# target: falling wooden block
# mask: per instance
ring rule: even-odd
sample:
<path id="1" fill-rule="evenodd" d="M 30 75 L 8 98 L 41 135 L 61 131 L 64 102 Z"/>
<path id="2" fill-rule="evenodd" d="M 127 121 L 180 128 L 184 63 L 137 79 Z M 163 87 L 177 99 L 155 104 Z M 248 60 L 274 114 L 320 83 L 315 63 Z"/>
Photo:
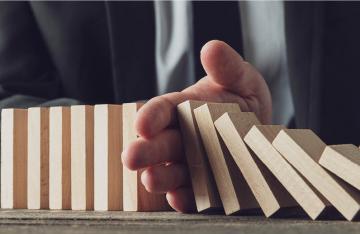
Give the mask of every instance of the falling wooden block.
<path id="1" fill-rule="evenodd" d="M 147 192 L 145 188 L 142 184 L 140 178 L 142 170 L 136 171 L 132 171 L 125 167 L 123 167 L 123 211 L 157 211 L 168 210 L 169 208 L 166 200 L 165 195 L 154 194 Z M 134 123 L 138 109 L 142 106 L 142 103 L 128 103 L 123 105 L 123 146 L 123 150 L 132 142 L 137 139 L 137 135 L 134 127 Z"/>
<path id="2" fill-rule="evenodd" d="M 310 130 L 306 129 L 288 129 L 280 131 L 280 132 L 273 142 L 274 147 L 283 155 L 285 159 L 311 183 L 347 220 L 352 220 L 360 210 L 360 194 L 353 188 L 344 182 L 339 180 L 330 174 L 323 168 L 318 163 L 323 152 L 326 146 L 324 142 Z"/>
<path id="3" fill-rule="evenodd" d="M 19 109 L 3 109 L 1 117 L 1 208 L 13 209 L 16 208 L 22 209 L 27 208 L 27 129 L 27 110 Z"/>
<path id="4" fill-rule="evenodd" d="M 93 106 L 78 105 L 80 106 L 71 106 L 71 204 L 73 210 L 93 210 L 93 198 L 94 190 L 93 192 L 94 176 L 94 151 L 93 147 L 94 139 L 94 128 L 93 130 L 94 117 Z"/>
<path id="5" fill-rule="evenodd" d="M 122 144 L 122 112 L 121 105 L 96 105 L 94 109 L 94 210 L 102 211 L 113 210 L 122 210 L 123 202 L 122 195 L 122 170 L 123 168 L 121 160 Z"/>
<path id="6" fill-rule="evenodd" d="M 59 209 L 66 210 L 71 209 L 71 130 L 70 107 L 50 107 L 49 112 L 49 209 Z"/>
<path id="7" fill-rule="evenodd" d="M 360 190 L 360 151 L 358 147 L 354 145 L 350 144 L 345 144 L 343 145 L 336 145 L 326 146 L 326 147 L 321 157 L 320 156 L 319 164 L 345 181 L 353 186 L 359 190 Z"/>
<path id="8" fill-rule="evenodd" d="M 178 116 L 186 158 L 192 183 L 197 209 L 200 212 L 209 209 L 214 209 L 222 207 L 220 198 L 208 161 L 201 139 L 198 127 L 196 123 L 193 111 L 196 108 L 206 103 L 204 102 L 191 100 L 182 103 L 177 106 Z"/>
<path id="9" fill-rule="evenodd" d="M 28 109 L 28 142 L 27 177 L 27 209 L 49 209 L 49 109 L 47 108 L 34 107 Z"/>
<path id="10" fill-rule="evenodd" d="M 310 186 L 282 156 L 272 145 L 272 143 L 276 136 L 285 126 L 271 125 L 256 125 L 258 126 L 253 126 L 243 139 L 246 143 L 253 151 L 256 155 L 267 167 L 304 210 L 312 219 L 316 219 L 325 209 L 327 205 L 327 201 L 315 191 Z"/>
<path id="11" fill-rule="evenodd" d="M 284 208 L 297 206 L 296 202 L 276 178 L 271 173 L 246 145 L 243 139 L 252 126 L 261 124 L 253 112 L 242 112 L 240 113 L 224 113 L 219 119 L 215 121 L 215 125 L 233 158 L 243 175 L 265 215 L 267 218 L 280 210 L 280 208 Z"/>
<path id="12" fill-rule="evenodd" d="M 208 103 L 199 107 L 194 110 L 195 117 L 199 128 L 200 133 L 216 183 L 221 199 L 225 212 L 228 215 L 236 212 L 250 209 L 259 208 L 259 205 L 240 171 L 217 132 L 213 122 L 226 112 L 232 113 L 236 113 L 240 112 L 240 108 L 238 104 L 222 103 Z"/>

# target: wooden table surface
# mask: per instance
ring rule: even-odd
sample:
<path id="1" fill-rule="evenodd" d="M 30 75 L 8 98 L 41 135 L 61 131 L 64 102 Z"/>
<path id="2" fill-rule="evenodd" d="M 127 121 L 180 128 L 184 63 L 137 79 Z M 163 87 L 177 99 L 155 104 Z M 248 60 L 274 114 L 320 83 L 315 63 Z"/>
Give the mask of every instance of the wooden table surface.
<path id="1" fill-rule="evenodd" d="M 318 234 L 339 233 L 360 233 L 360 222 L 350 222 L 342 220 L 332 220 L 312 221 L 304 217 L 294 218 L 275 218 L 267 219 L 262 216 L 227 216 L 221 215 L 185 214 L 181 214 L 174 212 L 155 212 L 151 213 L 133 212 L 89 212 L 67 211 L 42 211 L 20 210 L 0 210 L 0 233 L 58 233 L 100 233 L 104 234 L 115 233 L 133 233 L 137 232 L 146 233 L 220 233 L 266 233 L 270 234 L 303 233 L 309 234 L 316 233 Z"/>

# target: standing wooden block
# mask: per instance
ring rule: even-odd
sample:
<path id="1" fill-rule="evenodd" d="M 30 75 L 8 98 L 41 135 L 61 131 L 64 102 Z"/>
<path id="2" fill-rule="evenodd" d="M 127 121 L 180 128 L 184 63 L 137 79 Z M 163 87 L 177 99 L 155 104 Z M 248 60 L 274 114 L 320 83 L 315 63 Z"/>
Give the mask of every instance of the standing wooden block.
<path id="1" fill-rule="evenodd" d="M 319 161 L 320 165 L 333 173 L 339 177 L 359 190 L 360 190 L 360 151 L 358 147 L 354 145 L 350 144 L 346 144 L 342 145 L 336 145 L 326 146 L 326 147 Z"/>
<path id="2" fill-rule="evenodd" d="M 327 203 L 325 199 L 318 195 L 316 191 L 313 191 L 310 186 L 282 156 L 272 145 L 272 143 L 276 136 L 285 127 L 276 125 L 256 125 L 258 126 L 253 126 L 244 138 L 244 140 L 248 146 L 252 149 L 257 156 L 267 167 L 293 197 L 311 218 L 315 219 L 325 210 Z"/>
<path id="3" fill-rule="evenodd" d="M 217 120 L 215 121 L 215 125 L 236 163 L 262 209 L 266 217 L 268 217 L 274 214 L 282 208 L 298 206 L 296 202 L 276 178 L 271 173 L 246 145 L 243 138 L 254 125 L 259 125 L 260 123 L 254 113 L 248 112 L 243 112 L 239 113 L 226 113 Z"/>
<path id="4" fill-rule="evenodd" d="M 51 107 L 49 111 L 50 118 L 49 119 L 49 190 L 49 209 L 59 209 L 66 210 L 71 209 L 71 144 L 70 107 Z"/>
<path id="5" fill-rule="evenodd" d="M 113 210 L 122 210 L 123 203 L 122 194 L 122 168 L 123 168 L 121 160 L 122 144 L 122 112 L 121 105 L 96 105 L 94 109 L 94 210 L 102 211 Z"/>
<path id="6" fill-rule="evenodd" d="M 201 136 L 212 170 L 225 212 L 228 215 L 232 213 L 249 209 L 259 208 L 259 205 L 240 171 L 217 132 L 213 122 L 226 112 L 232 113 L 236 113 L 240 112 L 240 108 L 238 104 L 222 103 L 207 103 L 195 109 L 194 112 Z"/>
<path id="7" fill-rule="evenodd" d="M 177 106 L 178 116 L 186 158 L 192 183 L 197 209 L 200 212 L 209 209 L 222 207 L 220 198 L 208 161 L 201 139 L 198 127 L 196 123 L 193 111 L 196 108 L 206 103 L 205 102 L 192 100 L 181 103 Z"/>
<path id="8" fill-rule="evenodd" d="M 94 117 L 93 106 L 78 105 L 80 106 L 71 106 L 71 194 L 71 204 L 73 210 L 93 210 L 94 186 L 94 151 L 93 147 L 94 139 Z"/>
<path id="9" fill-rule="evenodd" d="M 13 209 L 16 208 L 22 209 L 27 208 L 27 129 L 27 110 L 19 109 L 3 109 L 1 119 L 1 208 Z"/>
<path id="10" fill-rule="evenodd" d="M 324 142 L 310 130 L 304 129 L 287 129 L 280 132 L 273 142 L 274 147 L 283 155 L 290 164 L 294 167 L 341 213 L 347 220 L 352 220 L 359 211 L 360 209 L 360 194 L 347 184 L 331 175 L 323 168 L 318 163 L 323 152 L 326 146 Z"/>
<path id="11" fill-rule="evenodd" d="M 154 194 L 147 192 L 145 188 L 141 183 L 141 170 L 137 171 L 132 171 L 125 167 L 123 167 L 123 211 L 157 211 L 168 210 L 169 208 L 166 200 L 165 195 Z M 138 109 L 141 107 L 142 103 L 128 103 L 123 105 L 123 148 L 125 149 L 132 141 L 136 140 L 137 136 L 134 126 L 134 123 Z"/>
<path id="12" fill-rule="evenodd" d="M 27 205 L 28 209 L 49 209 L 49 109 L 47 108 L 34 107 L 28 109 L 28 143 L 27 186 Z"/>

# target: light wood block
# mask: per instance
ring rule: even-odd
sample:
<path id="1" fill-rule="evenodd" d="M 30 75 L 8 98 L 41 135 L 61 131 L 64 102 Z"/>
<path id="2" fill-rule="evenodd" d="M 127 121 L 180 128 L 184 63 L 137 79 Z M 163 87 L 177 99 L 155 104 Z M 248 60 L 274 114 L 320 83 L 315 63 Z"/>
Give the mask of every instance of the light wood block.
<path id="1" fill-rule="evenodd" d="M 49 209 L 66 210 L 71 209 L 71 130 L 70 107 L 50 107 L 49 112 L 49 183 Z"/>
<path id="2" fill-rule="evenodd" d="M 359 190 L 360 190 L 360 151 L 358 147 L 354 145 L 350 144 L 345 144 L 343 145 L 336 145 L 326 146 L 326 147 L 321 157 L 320 156 L 319 164 L 345 181 L 353 186 Z"/>
<path id="3" fill-rule="evenodd" d="M 93 126 L 94 122 L 94 110 L 93 106 L 78 105 L 80 106 L 71 106 L 71 204 L 73 210 L 93 210 L 94 178 L 94 151 L 93 147 L 94 139 L 94 130 Z"/>
<path id="4" fill-rule="evenodd" d="M 122 194 L 123 181 L 122 180 L 122 172 L 123 166 L 121 161 L 122 143 L 122 109 L 121 105 L 96 105 L 94 109 L 94 210 L 102 211 L 113 210 L 122 210 L 123 203 Z"/>
<path id="5" fill-rule="evenodd" d="M 244 138 L 244 140 L 257 156 L 267 167 L 306 212 L 312 219 L 315 219 L 326 209 L 327 201 L 315 191 L 309 185 L 301 176 L 282 156 L 272 145 L 272 143 L 276 136 L 285 126 L 273 125 L 256 125 L 258 126 L 253 126 Z"/>
<path id="6" fill-rule="evenodd" d="M 166 200 L 165 195 L 154 194 L 147 192 L 145 188 L 142 184 L 140 178 L 142 170 L 136 171 L 132 171 L 124 166 L 123 169 L 123 211 L 156 211 L 169 210 L 169 207 Z M 142 103 L 128 103 L 123 105 L 123 150 L 132 142 L 137 139 L 137 135 L 134 127 L 134 123 L 138 109 L 142 106 Z"/>
<path id="7" fill-rule="evenodd" d="M 27 208 L 27 129 L 27 110 L 21 109 L 3 109 L 1 115 L 1 208 L 14 209 L 22 209 Z"/>
<path id="8" fill-rule="evenodd" d="M 49 109 L 47 108 L 34 107 L 28 109 L 28 141 L 27 177 L 27 209 L 49 209 Z"/>
<path id="9" fill-rule="evenodd" d="M 259 125 L 260 123 L 255 114 L 250 112 L 242 112 L 240 113 L 225 113 L 220 118 L 215 121 L 215 125 L 233 158 L 243 175 L 266 217 L 269 217 L 277 212 L 282 208 L 293 207 L 297 206 L 296 202 L 281 184 L 247 146 L 243 140 L 243 138 L 254 125 Z"/>
<path id="10" fill-rule="evenodd" d="M 182 103 L 177 106 L 178 116 L 183 143 L 185 149 L 185 153 L 190 174 L 197 208 L 198 212 L 204 211 L 208 209 L 214 209 L 222 207 L 220 198 L 210 167 L 202 142 L 198 127 L 195 118 L 193 111 L 196 108 L 206 103 L 202 101 L 195 101 L 191 100 Z"/>
<path id="11" fill-rule="evenodd" d="M 273 142 L 274 147 L 283 155 L 286 160 L 302 174 L 326 199 L 348 220 L 352 220 L 360 210 L 360 194 L 353 188 L 344 182 L 336 178 L 329 173 L 318 164 L 321 156 L 326 146 L 324 142 L 310 130 L 306 129 L 287 129 L 280 132 Z"/>
<path id="12" fill-rule="evenodd" d="M 254 196 L 240 171 L 217 132 L 213 122 L 226 112 L 233 113 L 237 113 L 241 111 L 238 104 L 222 103 L 208 103 L 199 107 L 194 110 L 195 117 L 199 128 L 200 133 L 209 161 L 225 212 L 228 215 L 240 211 L 257 208 L 260 208 Z"/>

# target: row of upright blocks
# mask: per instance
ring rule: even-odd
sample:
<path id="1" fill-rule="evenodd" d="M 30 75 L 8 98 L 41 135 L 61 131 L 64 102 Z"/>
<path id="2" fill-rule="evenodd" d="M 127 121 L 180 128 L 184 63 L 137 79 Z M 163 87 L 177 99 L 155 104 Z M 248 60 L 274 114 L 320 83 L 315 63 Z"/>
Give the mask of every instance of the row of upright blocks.
<path id="1" fill-rule="evenodd" d="M 83 105 L 67 107 L 37 107 L 26 109 L 3 109 L 1 116 L 1 208 L 16 209 L 54 209 L 91 210 L 160 211 L 169 209 L 164 195 L 152 194 L 147 192 L 140 182 L 140 171 L 131 171 L 122 165 L 121 158 L 121 151 L 138 137 L 133 127 L 136 114 L 142 103 L 129 103 L 121 105 Z"/>
<path id="2" fill-rule="evenodd" d="M 262 125 L 253 112 L 242 112 L 238 104 L 230 103 L 211 103 L 200 101 L 187 101 L 177 106 L 178 120 L 198 212 L 216 209 L 223 209 L 227 215 L 256 210 L 261 210 L 266 217 L 272 217 L 291 208 L 301 208 L 311 219 L 316 219 L 336 208 L 347 220 L 353 220 L 360 211 L 360 149 L 352 144 L 328 146 L 310 130 L 302 129 L 288 129 L 279 125 Z M 1 208 L 96 210 L 153 211 L 160 211 L 169 209 L 164 195 L 149 194 L 140 183 L 140 171 L 130 171 L 122 166 L 120 155 L 123 149 L 138 137 L 134 129 L 134 122 L 140 103 L 130 103 L 121 105 L 104 105 L 18 109 L 2 109 L 1 134 Z"/>

